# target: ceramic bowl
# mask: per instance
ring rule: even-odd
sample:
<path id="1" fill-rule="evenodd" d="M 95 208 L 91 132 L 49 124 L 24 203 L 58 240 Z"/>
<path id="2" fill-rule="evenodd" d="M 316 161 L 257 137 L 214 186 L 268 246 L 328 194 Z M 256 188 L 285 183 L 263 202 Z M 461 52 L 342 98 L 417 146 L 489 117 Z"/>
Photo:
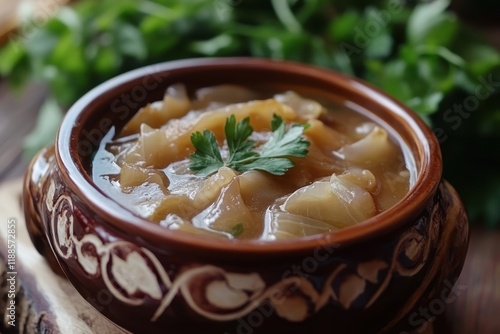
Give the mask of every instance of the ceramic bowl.
<path id="1" fill-rule="evenodd" d="M 25 177 L 24 196 L 27 225 L 34 244 L 56 270 L 61 270 L 85 299 L 111 321 L 132 332 L 165 333 L 366 333 L 414 329 L 426 320 L 416 312 L 420 307 L 445 296 L 459 275 L 465 258 L 468 240 L 467 216 L 456 192 L 441 176 L 442 163 L 439 145 L 431 130 L 412 111 L 367 83 L 330 71 L 295 63 L 245 58 L 222 58 L 173 61 L 132 71 L 102 84 L 85 95 L 69 110 L 60 128 L 54 147 L 43 150 L 32 162 Z M 136 216 L 100 191 L 93 183 L 89 172 L 92 155 L 104 135 L 113 125 L 119 130 L 143 104 L 161 99 L 167 86 L 181 81 L 191 90 L 216 84 L 231 83 L 257 87 L 261 85 L 314 90 L 327 94 L 339 101 L 348 101 L 368 117 L 399 135 L 400 141 L 408 147 L 408 157 L 414 161 L 416 180 L 407 195 L 392 208 L 358 225 L 326 234 L 289 241 L 261 241 L 215 240 L 168 230 Z"/>

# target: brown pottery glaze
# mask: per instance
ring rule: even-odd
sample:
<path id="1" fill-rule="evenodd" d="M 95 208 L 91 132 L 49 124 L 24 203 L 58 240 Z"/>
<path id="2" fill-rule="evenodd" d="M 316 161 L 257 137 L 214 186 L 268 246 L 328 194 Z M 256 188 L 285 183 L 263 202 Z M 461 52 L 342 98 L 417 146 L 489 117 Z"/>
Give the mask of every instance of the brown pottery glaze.
<path id="1" fill-rule="evenodd" d="M 393 99 L 364 82 L 326 70 L 293 63 L 244 58 L 222 58 L 175 61 L 144 68 L 122 75 L 99 86 L 80 99 L 69 111 L 61 127 L 54 147 L 45 149 L 33 160 L 25 177 L 24 196 L 27 224 L 33 242 L 55 269 L 63 272 L 84 298 L 105 316 L 120 326 L 134 333 L 245 333 L 366 333 L 410 331 L 427 320 L 416 311 L 437 299 L 446 298 L 462 267 L 466 254 L 468 238 L 467 217 L 460 199 L 450 185 L 441 179 L 442 162 L 439 146 L 433 133 L 415 114 Z M 134 215 L 101 192 L 93 183 L 89 173 L 92 156 L 104 135 L 114 126 L 118 131 L 143 104 L 161 99 L 167 86 L 179 82 L 184 83 L 191 90 L 218 84 L 232 83 L 254 87 L 265 86 L 322 92 L 339 101 L 349 101 L 368 117 L 397 134 L 400 144 L 407 145 L 407 157 L 415 162 L 416 180 L 409 192 L 398 204 L 361 224 L 331 233 L 288 241 L 262 241 L 214 240 L 165 229 Z"/>

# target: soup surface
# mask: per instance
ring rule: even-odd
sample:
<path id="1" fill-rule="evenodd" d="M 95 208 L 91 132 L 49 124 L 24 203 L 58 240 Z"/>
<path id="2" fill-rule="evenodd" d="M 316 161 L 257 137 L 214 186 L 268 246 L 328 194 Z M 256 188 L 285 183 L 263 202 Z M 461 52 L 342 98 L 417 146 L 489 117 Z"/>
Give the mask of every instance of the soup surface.
<path id="1" fill-rule="evenodd" d="M 279 240 L 313 235 L 355 225 L 391 207 L 408 192 L 410 185 L 410 173 L 402 150 L 384 128 L 340 103 L 304 97 L 292 91 L 287 91 L 271 94 L 232 85 L 224 85 L 200 89 L 189 97 L 183 84 L 175 84 L 168 88 L 163 100 L 146 105 L 117 134 L 114 128 L 104 138 L 93 160 L 92 173 L 94 183 L 109 196 L 134 213 L 166 228 L 218 238 Z"/>

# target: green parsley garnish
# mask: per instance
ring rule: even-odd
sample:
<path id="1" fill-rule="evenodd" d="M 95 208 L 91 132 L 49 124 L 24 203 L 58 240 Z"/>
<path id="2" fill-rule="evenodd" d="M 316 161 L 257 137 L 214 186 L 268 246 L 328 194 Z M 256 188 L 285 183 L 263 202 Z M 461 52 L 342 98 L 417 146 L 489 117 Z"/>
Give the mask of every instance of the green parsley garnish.
<path id="1" fill-rule="evenodd" d="M 213 174 L 221 167 L 226 166 L 240 172 L 251 170 L 261 170 L 276 175 L 282 175 L 295 164 L 288 157 L 306 157 L 310 143 L 302 135 L 308 125 L 292 125 L 287 132 L 286 125 L 281 117 L 274 114 L 271 123 L 272 134 L 268 142 L 257 148 L 255 141 L 248 139 L 253 131 L 248 117 L 237 123 L 235 116 L 232 115 L 226 119 L 225 132 L 229 155 L 225 162 L 221 155 L 214 133 L 208 130 L 202 132 L 196 132 L 191 135 L 191 141 L 196 150 L 190 157 L 190 167 L 197 175 L 206 176 Z"/>
<path id="2" fill-rule="evenodd" d="M 231 227 L 231 231 L 230 233 L 235 237 L 237 237 L 241 235 L 244 231 L 245 230 L 243 224 L 239 223 Z"/>

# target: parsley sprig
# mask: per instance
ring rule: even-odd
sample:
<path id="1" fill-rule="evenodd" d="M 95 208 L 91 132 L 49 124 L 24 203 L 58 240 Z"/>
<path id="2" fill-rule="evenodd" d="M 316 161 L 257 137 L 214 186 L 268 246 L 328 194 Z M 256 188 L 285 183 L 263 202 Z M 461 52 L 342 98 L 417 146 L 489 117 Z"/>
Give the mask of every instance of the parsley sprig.
<path id="1" fill-rule="evenodd" d="M 289 157 L 306 157 L 310 143 L 302 135 L 308 125 L 293 125 L 287 130 L 286 124 L 280 116 L 274 114 L 271 123 L 272 134 L 269 140 L 256 149 L 256 142 L 249 138 L 253 132 L 249 118 L 244 118 L 241 122 L 237 122 L 234 114 L 227 118 L 224 128 L 229 154 L 226 160 L 223 159 L 213 131 L 207 130 L 191 134 L 191 141 L 196 150 L 190 157 L 190 169 L 198 175 L 207 176 L 216 172 L 219 168 L 226 166 L 240 172 L 251 170 L 261 170 L 276 175 L 282 175 L 295 165 Z"/>

